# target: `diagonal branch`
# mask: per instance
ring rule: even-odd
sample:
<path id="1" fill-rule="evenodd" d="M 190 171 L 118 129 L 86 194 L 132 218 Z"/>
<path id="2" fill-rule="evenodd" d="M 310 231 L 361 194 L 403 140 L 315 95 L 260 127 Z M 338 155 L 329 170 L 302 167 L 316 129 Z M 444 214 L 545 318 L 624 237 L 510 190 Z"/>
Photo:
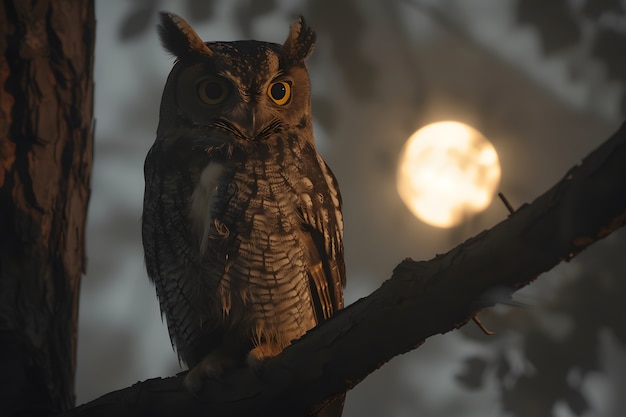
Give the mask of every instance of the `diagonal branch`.
<path id="1" fill-rule="evenodd" d="M 66 416 L 132 415 L 136 416 L 203 415 L 237 416 L 250 415 L 301 415 L 302 411 L 356 385 L 368 375 L 395 356 L 416 348 L 428 337 L 461 327 L 481 309 L 509 299 L 510 295 L 562 261 L 571 259 L 592 243 L 608 235 L 626 223 L 626 122 L 616 134 L 569 172 L 553 187 L 529 205 L 525 205 L 503 222 L 428 262 L 403 261 L 395 269 L 392 277 L 371 295 L 356 302 L 291 345 L 279 356 L 266 361 L 261 370 L 239 369 L 225 374 L 221 380 L 208 380 L 199 401 L 181 387 L 182 376 L 148 380 L 109 394 L 69 412 Z"/>

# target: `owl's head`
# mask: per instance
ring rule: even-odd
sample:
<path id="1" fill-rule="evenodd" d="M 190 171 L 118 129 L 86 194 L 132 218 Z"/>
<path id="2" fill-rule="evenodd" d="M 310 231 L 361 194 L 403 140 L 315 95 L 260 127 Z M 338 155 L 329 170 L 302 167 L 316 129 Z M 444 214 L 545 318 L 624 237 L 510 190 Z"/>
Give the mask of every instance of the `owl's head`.
<path id="1" fill-rule="evenodd" d="M 304 61 L 312 52 L 316 35 L 310 30 L 301 16 L 291 27 L 286 41 L 282 44 L 254 41 L 216 42 L 203 42 L 187 22 L 178 16 L 168 13 L 161 13 L 160 37 L 165 48 L 175 56 L 177 60 L 167 80 L 162 99 L 158 137 L 166 136 L 174 130 L 183 128 L 198 129 L 212 138 L 248 142 L 262 141 L 278 129 L 298 128 L 311 130 L 310 90 L 309 79 Z"/>

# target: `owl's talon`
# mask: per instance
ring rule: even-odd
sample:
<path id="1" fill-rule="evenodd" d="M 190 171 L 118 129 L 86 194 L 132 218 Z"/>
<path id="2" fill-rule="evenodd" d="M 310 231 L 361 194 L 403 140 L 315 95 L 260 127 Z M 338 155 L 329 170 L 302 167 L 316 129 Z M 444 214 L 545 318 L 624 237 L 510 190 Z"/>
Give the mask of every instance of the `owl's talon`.
<path id="1" fill-rule="evenodd" d="M 273 357 L 281 353 L 282 347 L 275 344 L 266 343 L 264 344 L 260 344 L 255 347 L 249 351 L 246 357 L 246 364 L 253 369 L 258 372 L 261 368 L 264 361 L 268 358 Z"/>
<path id="2" fill-rule="evenodd" d="M 203 360 L 191 369 L 188 372 L 184 380 L 184 384 L 186 388 L 195 393 L 199 392 L 202 388 L 203 384 L 203 380 L 210 378 L 213 379 L 220 380 L 224 367 L 225 362 L 216 355 L 211 354 L 206 356 L 205 356 Z"/>
<path id="3" fill-rule="evenodd" d="M 246 364 L 251 368 L 256 371 L 258 371 L 261 367 L 263 363 L 264 358 L 260 357 L 257 356 L 249 353 L 246 358 Z"/>
<path id="4" fill-rule="evenodd" d="M 191 392 L 195 394 L 201 390 L 203 383 L 203 377 L 199 375 L 196 371 L 197 368 L 192 368 L 187 374 L 184 379 L 183 383 L 185 387 Z"/>

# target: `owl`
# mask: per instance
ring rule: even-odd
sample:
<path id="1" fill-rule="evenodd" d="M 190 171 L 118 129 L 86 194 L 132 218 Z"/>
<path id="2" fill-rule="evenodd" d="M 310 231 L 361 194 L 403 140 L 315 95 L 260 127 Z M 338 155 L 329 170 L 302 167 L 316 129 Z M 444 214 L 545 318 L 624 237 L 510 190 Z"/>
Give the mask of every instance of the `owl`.
<path id="1" fill-rule="evenodd" d="M 312 51 L 316 36 L 301 18 L 293 24 L 283 45 L 259 41 L 203 42 L 187 22 L 172 13 L 161 13 L 160 36 L 164 47 L 177 58 L 163 91 L 157 137 L 145 160 L 145 189 L 142 222 L 142 234 L 147 272 L 155 287 L 173 344 L 181 360 L 191 368 L 184 382 L 191 390 L 199 390 L 204 378 L 217 376 L 229 367 L 259 365 L 264 358 L 275 356 L 296 339 L 343 307 L 343 288 L 346 280 L 343 256 L 341 198 L 335 177 L 317 152 L 313 137 L 309 79 L 305 61 Z M 341 415 L 343 397 L 328 404 L 325 415 Z"/>

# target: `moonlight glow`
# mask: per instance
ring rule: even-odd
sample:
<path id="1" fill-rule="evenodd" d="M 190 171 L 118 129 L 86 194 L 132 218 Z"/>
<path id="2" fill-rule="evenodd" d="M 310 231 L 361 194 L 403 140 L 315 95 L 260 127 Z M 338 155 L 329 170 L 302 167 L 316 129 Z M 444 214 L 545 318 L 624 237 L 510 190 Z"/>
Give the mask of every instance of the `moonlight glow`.
<path id="1" fill-rule="evenodd" d="M 430 124 L 414 133 L 409 139 L 401 152 L 397 176 L 398 191 L 402 199 L 415 216 L 429 224 L 440 227 L 451 227 L 458 224 L 468 217 L 485 209 L 491 201 L 500 180 L 500 166 L 497 154 L 493 146 L 480 132 L 465 124 L 447 121 Z"/>

